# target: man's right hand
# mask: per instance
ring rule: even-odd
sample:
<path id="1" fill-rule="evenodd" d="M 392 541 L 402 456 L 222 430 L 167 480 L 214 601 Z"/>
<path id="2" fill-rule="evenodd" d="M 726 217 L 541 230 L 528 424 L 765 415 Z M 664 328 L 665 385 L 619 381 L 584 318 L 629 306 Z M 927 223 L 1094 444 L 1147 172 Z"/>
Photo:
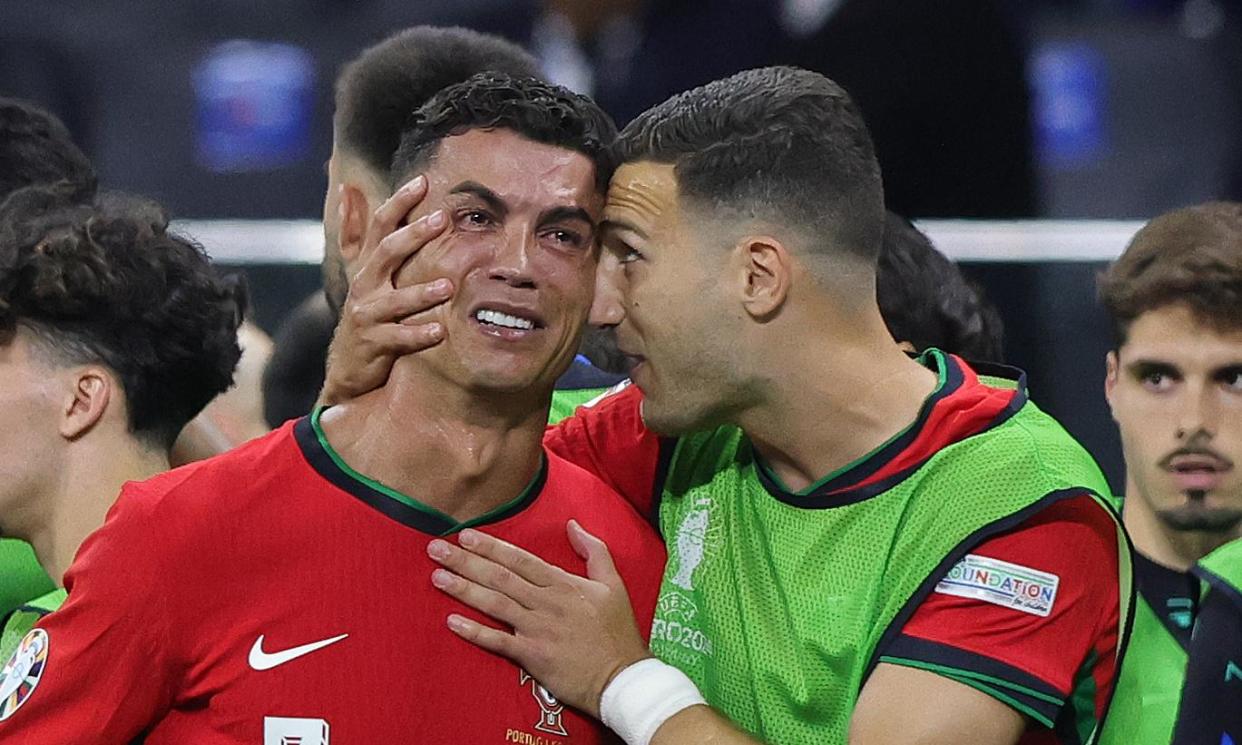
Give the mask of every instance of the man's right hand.
<path id="1" fill-rule="evenodd" d="M 395 286 L 395 276 L 406 261 L 447 228 L 448 218 L 443 210 L 437 210 L 403 226 L 401 224 L 427 193 L 426 177 L 419 176 L 406 184 L 376 210 L 368 227 L 364 244 L 359 256 L 357 273 L 353 276 L 329 352 L 326 381 L 318 403 L 326 405 L 341 403 L 382 386 L 386 381 L 396 358 L 432 347 L 444 339 L 444 329 L 436 311 L 454 293 L 451 282 L 445 279 L 399 288 Z"/>

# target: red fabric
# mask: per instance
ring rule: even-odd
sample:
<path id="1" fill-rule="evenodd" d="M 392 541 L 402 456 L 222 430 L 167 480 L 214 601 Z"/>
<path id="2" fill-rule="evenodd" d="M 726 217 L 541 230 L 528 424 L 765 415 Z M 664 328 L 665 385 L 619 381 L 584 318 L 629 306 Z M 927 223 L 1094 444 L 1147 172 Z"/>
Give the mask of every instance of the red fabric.
<path id="1" fill-rule="evenodd" d="M 103 527 L 86 541 L 68 575 L 69 602 L 41 622 L 51 642 L 43 678 L 23 706 L 0 726 L 0 740 L 28 745 L 76 742 L 127 742 L 149 728 L 146 745 L 254 744 L 264 742 L 264 717 L 315 718 L 329 722 L 332 743 L 615 742 L 602 726 L 568 708 L 559 713 L 568 736 L 537 730 L 543 713 L 533 686 L 513 663 L 466 644 L 445 627 L 446 615 L 466 609 L 430 584 L 434 565 L 424 552 L 430 536 L 388 517 L 322 478 L 304 459 L 289 426 L 222 457 L 126 487 Z M 664 561 L 664 548 L 652 530 L 633 510 L 587 473 L 552 455 L 545 488 L 522 512 L 480 529 L 522 546 L 573 572 L 585 575 L 585 567 L 568 542 L 564 526 L 571 517 L 607 542 L 629 588 L 642 626 L 649 627 Z M 285 650 L 342 634 L 349 637 L 267 671 L 250 668 L 247 656 L 261 634 L 265 652 Z"/>
<path id="2" fill-rule="evenodd" d="M 651 518 L 657 496 L 655 487 L 660 451 L 660 438 L 646 427 L 642 419 L 641 406 L 643 395 L 636 385 L 626 385 L 621 391 L 607 396 L 592 406 L 579 408 L 575 414 L 555 426 L 549 427 L 543 442 L 547 449 L 597 476 L 631 503 L 640 514 Z"/>
<path id="3" fill-rule="evenodd" d="M 1096 682 L 1095 712 L 1101 718 L 1112 689 L 1119 627 L 1118 551 L 1116 527 L 1106 513 L 1088 495 L 1056 502 L 1013 530 L 983 542 L 970 553 L 1016 564 L 1057 575 L 1061 580 L 1050 615 L 1042 617 L 978 600 L 933 592 L 904 626 L 904 633 L 994 659 L 1025 671 L 1068 698 L 1085 659 L 1094 651 L 1097 660 L 1091 672 Z M 1022 745 L 1057 741 L 1050 731 L 1029 733 Z"/>

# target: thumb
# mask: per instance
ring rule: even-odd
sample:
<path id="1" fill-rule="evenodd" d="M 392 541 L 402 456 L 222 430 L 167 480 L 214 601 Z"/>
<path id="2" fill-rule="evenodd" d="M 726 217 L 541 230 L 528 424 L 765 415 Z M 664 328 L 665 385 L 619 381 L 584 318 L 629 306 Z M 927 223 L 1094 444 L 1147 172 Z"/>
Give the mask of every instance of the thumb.
<path id="1" fill-rule="evenodd" d="M 607 546 L 602 540 L 585 530 L 577 521 L 571 519 L 567 525 L 567 531 L 570 542 L 576 553 L 586 562 L 588 578 L 613 587 L 625 587 L 616 569 Z"/>

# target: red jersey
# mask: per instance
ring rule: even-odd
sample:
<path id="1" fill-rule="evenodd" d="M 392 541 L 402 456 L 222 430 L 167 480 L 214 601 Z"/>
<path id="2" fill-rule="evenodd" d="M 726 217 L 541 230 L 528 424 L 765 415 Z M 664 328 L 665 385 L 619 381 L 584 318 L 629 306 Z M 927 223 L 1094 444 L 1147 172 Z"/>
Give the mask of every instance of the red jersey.
<path id="1" fill-rule="evenodd" d="M 0 740 L 28 745 L 126 743 L 144 734 L 146 745 L 408 743 L 571 745 L 616 741 L 602 725 L 559 703 L 513 663 L 468 644 L 445 627 L 450 612 L 483 619 L 431 585 L 434 564 L 425 552 L 428 541 L 466 526 L 349 470 L 307 417 L 218 458 L 126 486 L 103 527 L 85 542 L 67 576 L 69 598 L 62 609 L 43 620 L 27 641 L 26 685 L 0 725 Z M 607 542 L 644 628 L 652 616 L 665 554 L 657 534 L 630 506 L 590 474 L 549 453 L 538 477 L 519 498 L 472 524 L 579 575 L 586 569 L 568 542 L 565 525 L 571 517 Z"/>
<path id="2" fill-rule="evenodd" d="M 1118 536 L 1115 524 L 1085 493 L 1052 503 L 1014 527 L 969 547 L 971 560 L 1000 561 L 1059 577 L 1058 600 L 1046 615 L 1027 613 L 974 597 L 962 597 L 941 581 L 909 612 L 900 628 L 883 640 L 875 655 L 881 662 L 931 670 L 1001 700 L 1024 715 L 1033 725 L 1020 741 L 1025 745 L 1073 741 L 1102 717 L 1111 696 L 1116 671 L 1121 601 L 1118 584 Z M 642 392 L 635 386 L 623 386 L 547 431 L 545 446 L 598 475 L 655 523 L 666 470 L 676 439 L 658 437 L 642 423 Z M 897 479 L 941 448 L 976 433 L 1004 411 L 1018 392 L 989 386 L 958 358 L 945 355 L 945 364 L 956 366 L 961 383 L 928 401 L 926 415 L 902 437 L 858 461 L 814 490 L 827 506 L 837 498 L 846 501 L 872 485 Z M 782 498 L 778 487 L 771 488 L 773 498 Z"/>

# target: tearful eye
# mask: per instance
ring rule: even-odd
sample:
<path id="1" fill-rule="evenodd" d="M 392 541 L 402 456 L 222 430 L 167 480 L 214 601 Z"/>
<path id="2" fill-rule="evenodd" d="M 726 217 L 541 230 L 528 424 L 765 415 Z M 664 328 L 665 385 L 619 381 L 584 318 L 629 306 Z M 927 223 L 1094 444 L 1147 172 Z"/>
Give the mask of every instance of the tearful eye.
<path id="1" fill-rule="evenodd" d="M 469 227 L 485 227 L 492 224 L 493 220 L 490 214 L 481 210 L 470 210 L 460 214 L 459 221 Z"/>

